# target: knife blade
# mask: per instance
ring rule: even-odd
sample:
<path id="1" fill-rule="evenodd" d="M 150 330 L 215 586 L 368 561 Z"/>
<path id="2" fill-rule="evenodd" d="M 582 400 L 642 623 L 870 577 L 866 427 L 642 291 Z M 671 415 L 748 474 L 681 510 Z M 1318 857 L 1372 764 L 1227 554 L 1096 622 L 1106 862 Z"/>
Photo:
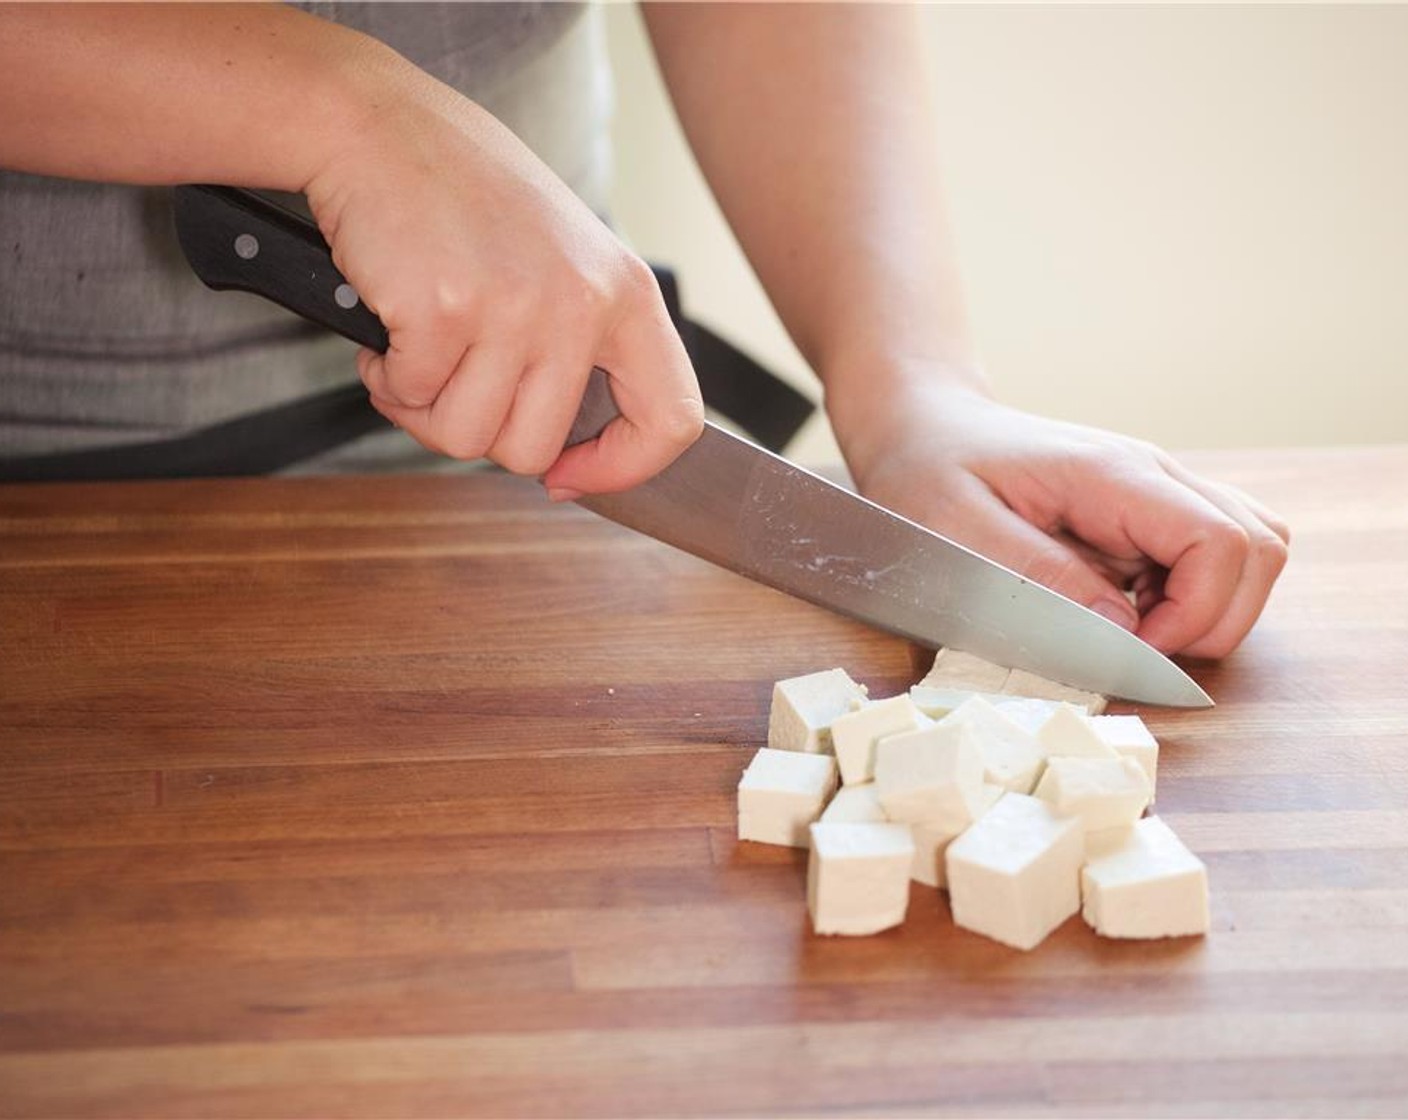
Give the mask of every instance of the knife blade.
<path id="1" fill-rule="evenodd" d="M 709 422 L 699 440 L 657 476 L 623 493 L 584 496 L 577 503 L 602 516 L 772 587 L 925 645 L 954 647 L 1076 687 L 1157 705 L 1207 707 L 1213 702 L 1177 665 L 1127 631 L 1073 601 Z M 177 235 L 192 269 L 209 287 L 258 293 L 365 346 L 386 350 L 387 330 L 334 266 L 328 247 L 313 223 L 251 192 L 221 186 L 193 185 L 174 189 Z M 594 369 L 568 443 L 593 439 L 617 414 L 607 372 Z"/>

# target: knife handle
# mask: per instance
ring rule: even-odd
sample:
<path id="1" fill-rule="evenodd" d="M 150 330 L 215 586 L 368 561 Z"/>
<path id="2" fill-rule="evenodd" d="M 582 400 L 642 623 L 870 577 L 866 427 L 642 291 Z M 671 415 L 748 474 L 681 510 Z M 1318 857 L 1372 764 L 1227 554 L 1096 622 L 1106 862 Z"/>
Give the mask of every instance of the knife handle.
<path id="1" fill-rule="evenodd" d="M 334 264 L 329 246 L 313 222 L 248 190 L 219 185 L 181 185 L 173 190 L 176 229 L 181 248 L 196 275 L 213 290 L 242 290 L 270 300 L 361 345 L 385 353 L 389 344 L 388 332 L 378 316 L 361 299 Z M 593 439 L 619 414 L 604 370 L 593 369 L 566 447 Z"/>
<path id="2" fill-rule="evenodd" d="M 379 319 L 363 302 L 332 261 L 330 249 L 315 225 L 293 212 L 251 192 L 225 186 L 187 185 L 174 188 L 175 225 L 181 247 L 195 274 L 211 289 L 246 291 L 268 299 L 359 344 L 383 353 L 388 348 L 388 333 Z"/>

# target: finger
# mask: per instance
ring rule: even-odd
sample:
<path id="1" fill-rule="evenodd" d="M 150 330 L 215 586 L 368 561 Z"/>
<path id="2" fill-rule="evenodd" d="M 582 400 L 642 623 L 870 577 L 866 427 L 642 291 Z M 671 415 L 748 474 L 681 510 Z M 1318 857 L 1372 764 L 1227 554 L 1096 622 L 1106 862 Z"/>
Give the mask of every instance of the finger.
<path id="1" fill-rule="evenodd" d="M 1237 590 L 1250 547 L 1246 529 L 1203 496 L 1154 466 L 1147 471 L 1112 479 L 1114 489 L 1097 490 L 1069 520 L 1075 533 L 1111 554 L 1123 554 L 1131 545 L 1167 570 L 1163 598 L 1143 619 L 1137 634 L 1166 653 L 1183 651 L 1209 633 L 1224 617 Z"/>
<path id="2" fill-rule="evenodd" d="M 1095 611 L 1125 629 L 1133 631 L 1140 621 L 1136 610 L 1116 584 L 1102 574 L 1067 543 L 1042 531 L 1019 516 L 977 479 L 972 479 L 966 493 L 959 495 L 955 521 L 963 526 L 959 541 L 983 555 Z"/>
<path id="3" fill-rule="evenodd" d="M 488 453 L 493 460 L 512 472 L 527 475 L 544 475 L 559 457 L 579 409 L 592 368 L 592 346 L 580 346 L 531 364 L 520 379 L 508 415 Z"/>
<path id="4" fill-rule="evenodd" d="M 1284 568 L 1288 555 L 1286 539 L 1290 533 L 1281 525 L 1285 538 L 1260 514 L 1245 503 L 1244 495 L 1201 478 L 1174 462 L 1165 468 L 1178 481 L 1195 491 L 1242 527 L 1248 538 L 1248 552 L 1236 589 L 1221 619 L 1201 638 L 1185 647 L 1183 652 L 1193 656 L 1220 657 L 1227 655 L 1245 638 L 1264 608 L 1274 584 Z"/>
<path id="5" fill-rule="evenodd" d="M 406 407 L 427 407 L 433 403 L 456 369 L 464 354 L 469 333 L 466 322 L 455 320 L 445 311 L 435 318 L 397 329 L 388 326 L 389 345 L 384 355 L 372 354 L 366 362 L 364 378 L 369 388 L 381 398 Z"/>
<path id="6" fill-rule="evenodd" d="M 467 460 L 486 456 L 497 438 L 510 410 L 524 363 L 523 350 L 511 344 L 478 343 L 467 351 L 452 376 L 424 414 L 419 426 L 407 429 L 427 446 L 453 458 Z"/>
<path id="7" fill-rule="evenodd" d="M 609 371 L 611 391 L 621 415 L 605 427 L 597 439 L 566 449 L 544 478 L 549 489 L 592 493 L 621 491 L 644 481 L 667 466 L 697 439 L 703 428 L 703 406 L 693 369 L 656 289 L 650 298 L 639 297 L 632 312 L 621 319 L 606 337 L 594 363 Z"/>

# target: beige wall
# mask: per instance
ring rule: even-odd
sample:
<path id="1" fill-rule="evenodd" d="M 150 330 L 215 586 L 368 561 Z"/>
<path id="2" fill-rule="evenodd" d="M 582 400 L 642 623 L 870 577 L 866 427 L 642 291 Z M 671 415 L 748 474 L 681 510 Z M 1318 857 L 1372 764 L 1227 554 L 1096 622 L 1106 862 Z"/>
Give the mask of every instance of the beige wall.
<path id="1" fill-rule="evenodd" d="M 1168 7 L 944 6 L 924 10 L 942 108 L 939 123 L 966 286 L 989 370 L 1003 398 L 1034 410 L 1107 426 L 1183 448 L 1381 442 L 1408 440 L 1408 7 Z M 616 220 L 641 252 L 681 269 L 688 308 L 798 378 L 807 377 L 707 193 L 669 110 L 633 5 L 606 10 L 607 35 L 618 78 Z M 809 431 L 793 453 L 812 461 L 834 455 L 824 431 Z"/>

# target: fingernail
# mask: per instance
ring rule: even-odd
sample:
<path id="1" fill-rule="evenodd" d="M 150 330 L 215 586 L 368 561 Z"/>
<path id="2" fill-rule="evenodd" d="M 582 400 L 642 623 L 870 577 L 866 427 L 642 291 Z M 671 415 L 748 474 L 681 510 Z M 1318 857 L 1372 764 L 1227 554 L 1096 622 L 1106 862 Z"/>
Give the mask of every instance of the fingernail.
<path id="1" fill-rule="evenodd" d="M 549 487 L 546 492 L 549 499 L 554 502 L 566 502 L 573 501 L 583 496 L 583 492 L 578 490 L 562 487 Z"/>
<path id="2" fill-rule="evenodd" d="M 1139 621 L 1138 614 L 1127 601 L 1119 600 L 1102 599 L 1092 604 L 1090 609 L 1124 629 L 1132 631 L 1136 629 Z"/>

